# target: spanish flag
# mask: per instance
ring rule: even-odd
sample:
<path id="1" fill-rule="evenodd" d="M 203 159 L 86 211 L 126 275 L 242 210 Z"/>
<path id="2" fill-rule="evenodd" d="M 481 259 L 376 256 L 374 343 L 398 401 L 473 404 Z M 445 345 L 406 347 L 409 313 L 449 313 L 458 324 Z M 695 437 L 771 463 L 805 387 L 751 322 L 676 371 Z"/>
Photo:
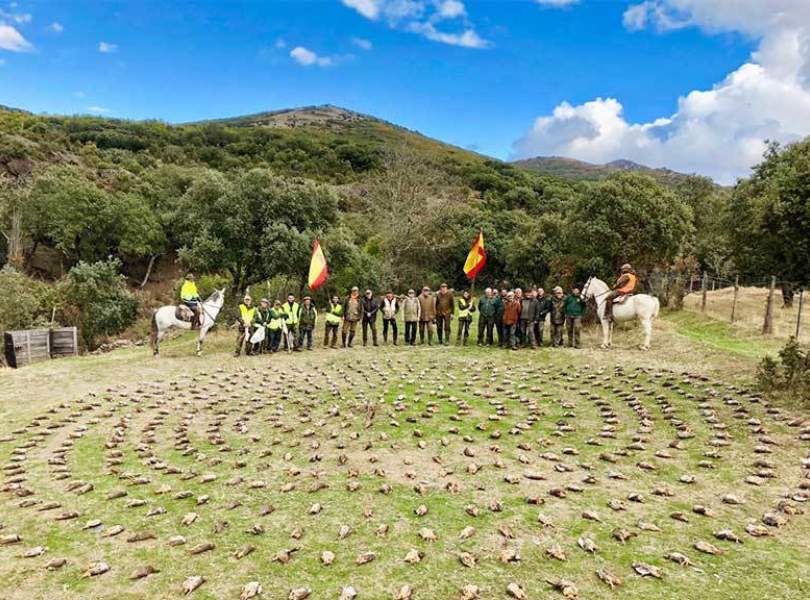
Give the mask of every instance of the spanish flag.
<path id="1" fill-rule="evenodd" d="M 328 269 L 327 262 L 319 241 L 317 238 L 314 242 L 308 278 L 308 285 L 311 290 L 315 291 L 325 282 L 328 276 Z"/>
<path id="2" fill-rule="evenodd" d="M 464 273 L 469 280 L 474 279 L 481 270 L 486 265 L 486 254 L 484 244 L 483 232 L 479 231 L 477 238 L 471 248 L 463 268 Z"/>

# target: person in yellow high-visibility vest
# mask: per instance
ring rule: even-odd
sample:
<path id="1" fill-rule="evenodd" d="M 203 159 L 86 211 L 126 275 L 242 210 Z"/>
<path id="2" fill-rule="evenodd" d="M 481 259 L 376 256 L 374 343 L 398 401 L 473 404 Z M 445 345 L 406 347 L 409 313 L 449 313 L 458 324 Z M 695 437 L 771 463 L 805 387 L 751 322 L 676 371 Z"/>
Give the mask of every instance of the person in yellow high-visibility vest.
<path id="1" fill-rule="evenodd" d="M 283 318 L 284 314 L 280 300 L 275 300 L 273 306 L 270 310 L 270 316 L 267 327 L 269 336 L 268 347 L 273 354 L 279 350 L 281 338 Z"/>
<path id="2" fill-rule="evenodd" d="M 456 301 L 457 307 L 458 327 L 456 339 L 456 345 L 466 345 L 469 335 L 470 326 L 473 318 L 472 314 L 476 309 L 473 300 L 469 291 L 464 291 L 461 298 Z"/>
<path id="3" fill-rule="evenodd" d="M 298 337 L 298 325 L 300 318 L 300 305 L 296 300 L 294 294 L 289 294 L 286 302 L 282 305 L 282 309 L 288 332 L 288 337 L 292 338 L 292 348 L 288 348 L 289 342 L 287 338 L 284 339 L 285 350 L 299 350 Z"/>
<path id="4" fill-rule="evenodd" d="M 337 348 L 338 331 L 343 315 L 343 305 L 338 296 L 333 296 L 325 317 L 325 328 L 324 347 L 328 347 L 333 349 Z"/>
<path id="5" fill-rule="evenodd" d="M 235 350 L 234 356 L 239 357 L 246 337 L 250 337 L 254 320 L 256 315 L 256 309 L 252 304 L 252 299 L 249 295 L 245 295 L 243 299 L 243 303 L 239 305 L 239 314 L 238 323 L 239 333 Z M 248 342 L 246 350 L 246 355 L 252 354 L 252 348 Z"/>
<path id="6" fill-rule="evenodd" d="M 623 296 L 628 295 L 633 293 L 638 283 L 638 277 L 630 264 L 626 263 L 620 267 L 621 273 L 616 283 L 613 287 L 611 292 L 607 294 L 605 302 L 605 316 L 609 321 L 613 321 L 613 309 L 614 299 Z"/>
<path id="7" fill-rule="evenodd" d="M 191 329 L 199 329 L 201 322 L 200 318 L 201 300 L 195 280 L 195 276 L 189 272 L 185 277 L 180 293 L 181 300 L 188 308 L 192 310 L 194 315 L 192 319 Z"/>

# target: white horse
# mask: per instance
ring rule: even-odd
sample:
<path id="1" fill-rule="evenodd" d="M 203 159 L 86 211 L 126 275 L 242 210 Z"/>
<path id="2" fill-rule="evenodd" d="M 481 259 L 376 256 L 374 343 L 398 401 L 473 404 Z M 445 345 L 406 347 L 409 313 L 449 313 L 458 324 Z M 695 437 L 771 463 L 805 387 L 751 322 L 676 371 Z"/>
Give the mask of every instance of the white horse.
<path id="1" fill-rule="evenodd" d="M 177 305 L 166 305 L 157 309 L 153 314 L 151 325 L 150 345 L 155 356 L 159 356 L 159 343 L 165 332 L 173 328 L 191 330 L 191 322 L 181 320 L 176 317 Z M 196 355 L 201 356 L 203 343 L 207 333 L 214 324 L 216 319 L 224 304 L 225 296 L 225 289 L 215 291 L 208 299 L 201 303 L 201 312 L 200 317 L 202 322 L 196 344 Z"/>
<path id="2" fill-rule="evenodd" d="M 650 346 L 654 318 L 658 316 L 660 305 L 658 298 L 645 294 L 634 294 L 621 303 L 613 305 L 613 317 L 616 322 L 638 319 L 641 323 L 645 336 L 644 342 L 641 346 L 641 350 L 648 350 Z M 609 348 L 612 344 L 613 323 L 608 320 L 605 315 L 606 305 L 606 297 L 611 290 L 607 284 L 599 279 L 592 276 L 587 281 L 580 296 L 585 300 L 595 298 L 597 305 L 597 313 L 602 325 L 603 337 L 602 348 Z"/>

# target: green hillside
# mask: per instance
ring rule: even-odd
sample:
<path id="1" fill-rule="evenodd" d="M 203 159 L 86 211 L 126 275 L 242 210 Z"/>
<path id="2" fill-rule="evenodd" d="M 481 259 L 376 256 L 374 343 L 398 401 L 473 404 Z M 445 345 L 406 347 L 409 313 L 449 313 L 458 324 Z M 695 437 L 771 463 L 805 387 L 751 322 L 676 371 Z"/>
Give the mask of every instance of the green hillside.
<path id="1" fill-rule="evenodd" d="M 601 165 L 569 158 L 553 157 L 537 157 L 513 161 L 513 164 L 537 173 L 553 176 L 573 181 L 598 181 L 620 172 L 634 172 L 651 176 L 664 185 L 677 186 L 690 176 L 664 168 L 652 168 L 627 160 L 617 160 Z"/>

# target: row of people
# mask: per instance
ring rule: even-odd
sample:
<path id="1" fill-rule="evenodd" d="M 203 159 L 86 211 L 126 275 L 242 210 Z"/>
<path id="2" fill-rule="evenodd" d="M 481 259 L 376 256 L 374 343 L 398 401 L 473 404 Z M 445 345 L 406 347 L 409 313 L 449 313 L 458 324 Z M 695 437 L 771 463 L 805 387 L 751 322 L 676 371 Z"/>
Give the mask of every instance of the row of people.
<path id="1" fill-rule="evenodd" d="M 578 285 L 566 296 L 560 287 L 554 288 L 551 296 L 546 296 L 543 288 L 534 288 L 528 291 L 487 288 L 476 303 L 468 290 L 458 295 L 444 283 L 435 294 L 426 286 L 418 294 L 412 289 L 402 296 L 389 292 L 379 299 L 368 289 L 362 296 L 356 286 L 344 300 L 334 295 L 324 313 L 324 347 L 338 348 L 338 338 L 343 348 L 352 348 L 359 327 L 362 332 L 362 345 L 379 346 L 377 322 L 380 315 L 382 322 L 382 342 L 388 344 L 389 336 L 394 345 L 398 344 L 398 322 L 400 313 L 404 324 L 404 344 L 415 346 L 418 338 L 420 344 L 432 345 L 435 337 L 440 345 L 450 345 L 453 319 L 458 322 L 455 340 L 457 345 L 467 345 L 474 313 L 478 313 L 477 345 L 494 345 L 496 334 L 498 346 L 515 349 L 519 347 L 535 348 L 543 345 L 545 321 L 550 320 L 551 346 L 563 346 L 563 330 L 567 329 L 569 346 L 579 348 L 581 321 L 586 309 Z M 309 295 L 300 302 L 291 293 L 285 302 L 276 301 L 272 304 L 264 297 L 255 308 L 250 296 L 245 296 L 239 308 L 238 326 L 239 330 L 235 354 L 239 355 L 244 347 L 248 353 L 267 351 L 274 352 L 282 349 L 300 351 L 313 349 L 313 333 L 320 316 Z M 249 342 L 258 328 L 265 328 L 264 339 L 254 345 Z"/>

